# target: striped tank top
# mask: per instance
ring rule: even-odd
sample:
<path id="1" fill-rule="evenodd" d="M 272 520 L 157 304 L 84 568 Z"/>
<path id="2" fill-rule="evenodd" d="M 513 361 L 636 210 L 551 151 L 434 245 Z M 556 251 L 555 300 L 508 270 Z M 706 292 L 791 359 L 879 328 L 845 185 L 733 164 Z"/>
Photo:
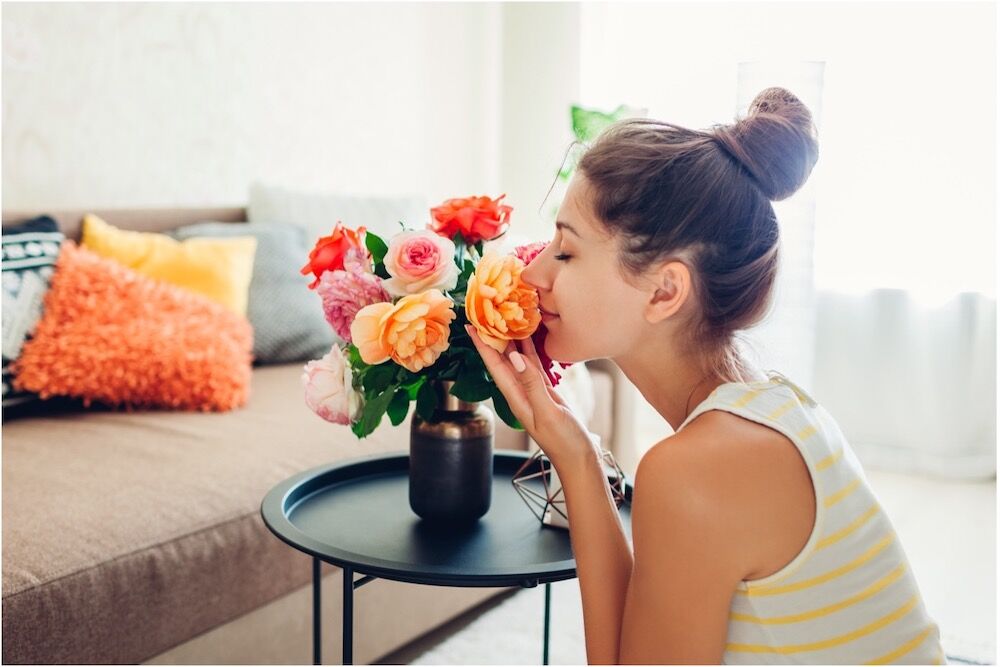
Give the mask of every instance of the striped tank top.
<path id="1" fill-rule="evenodd" d="M 793 441 L 808 467 L 817 501 L 816 519 L 807 543 L 794 559 L 777 572 L 765 578 L 740 582 L 732 598 L 723 664 L 946 664 L 937 623 L 929 616 L 898 536 L 867 480 L 862 467 L 831 415 L 800 388 L 778 372 L 770 371 L 766 382 L 720 384 L 685 420 L 677 431 L 706 410 L 723 410 L 775 429 Z"/>

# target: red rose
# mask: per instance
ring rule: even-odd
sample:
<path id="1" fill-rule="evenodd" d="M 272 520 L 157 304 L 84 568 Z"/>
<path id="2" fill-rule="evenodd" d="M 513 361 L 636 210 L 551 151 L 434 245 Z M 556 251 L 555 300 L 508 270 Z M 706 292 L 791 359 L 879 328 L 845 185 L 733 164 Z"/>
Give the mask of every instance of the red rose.
<path id="1" fill-rule="evenodd" d="M 509 217 L 512 207 L 498 203 L 507 195 L 503 194 L 494 201 L 486 196 L 449 199 L 441 205 L 431 209 L 432 221 L 428 228 L 452 240 L 456 232 L 460 232 L 467 245 L 473 245 L 482 240 L 492 240 L 505 233 L 509 224 Z"/>
<path id="2" fill-rule="evenodd" d="M 314 280 L 308 287 L 314 289 L 325 271 L 344 270 L 344 256 L 350 248 L 357 248 L 363 255 L 367 256 L 368 252 L 362 239 L 366 231 L 364 226 L 354 230 L 345 227 L 338 221 L 331 235 L 319 239 L 309 255 L 309 262 L 300 270 L 303 275 L 314 274 Z"/>
<path id="3" fill-rule="evenodd" d="M 534 346 L 541 365 L 553 387 L 557 386 L 561 379 L 561 375 L 554 370 L 554 362 L 547 354 L 544 347 L 545 341 L 548 331 L 544 322 L 540 322 L 537 328 L 532 334 L 531 339 Z M 563 369 L 568 368 L 572 363 L 557 362 Z"/>

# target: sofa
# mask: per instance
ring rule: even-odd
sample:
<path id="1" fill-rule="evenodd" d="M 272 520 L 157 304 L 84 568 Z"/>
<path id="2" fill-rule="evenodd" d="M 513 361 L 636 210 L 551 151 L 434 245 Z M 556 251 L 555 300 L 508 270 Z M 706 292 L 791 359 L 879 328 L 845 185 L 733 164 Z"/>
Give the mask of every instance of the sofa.
<path id="1" fill-rule="evenodd" d="M 253 366 L 248 404 L 230 412 L 133 411 L 52 399 L 2 424 L 3 654 L 4 663 L 291 664 L 312 662 L 312 558 L 285 545 L 264 527 L 259 503 L 268 490 L 287 477 L 315 466 L 407 448 L 412 409 L 404 422 L 394 428 L 386 417 L 373 435 L 359 441 L 348 428 L 323 422 L 304 403 L 300 378 L 303 362 Z M 355 598 L 355 661 L 370 664 L 455 617 L 510 589 L 431 587 L 379 579 L 360 589 Z M 231 208 L 3 212 L 4 229 L 44 212 L 54 218 L 68 239 L 79 239 L 81 218 L 88 211 L 123 229 L 160 232 L 204 220 L 236 223 L 247 221 L 246 208 Z M 595 407 L 588 426 L 619 459 L 630 457 L 632 407 L 626 379 L 610 361 L 586 361 Z M 323 656 L 335 663 L 341 654 L 340 568 L 323 564 Z M 497 419 L 495 448 L 528 451 L 534 446 L 529 437 Z"/>

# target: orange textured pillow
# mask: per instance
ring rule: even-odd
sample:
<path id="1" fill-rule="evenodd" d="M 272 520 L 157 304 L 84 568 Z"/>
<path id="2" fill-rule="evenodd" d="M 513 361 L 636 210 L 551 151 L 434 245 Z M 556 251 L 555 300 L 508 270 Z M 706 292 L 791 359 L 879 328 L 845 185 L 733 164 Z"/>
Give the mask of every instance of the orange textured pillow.
<path id="1" fill-rule="evenodd" d="M 127 409 L 161 407 L 187 410 L 224 411 L 244 405 L 249 397 L 253 334 L 247 319 L 197 293 L 148 277 L 67 240 L 62 248 L 37 328 L 13 366 L 15 387 L 38 393 L 43 399 L 53 396 L 83 397 L 85 406 L 97 400 Z"/>

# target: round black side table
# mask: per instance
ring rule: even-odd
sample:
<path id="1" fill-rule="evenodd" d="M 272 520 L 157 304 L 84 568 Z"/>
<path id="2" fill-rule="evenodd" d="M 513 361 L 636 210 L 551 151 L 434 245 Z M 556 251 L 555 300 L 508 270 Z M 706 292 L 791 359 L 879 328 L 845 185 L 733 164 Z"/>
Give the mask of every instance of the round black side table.
<path id="1" fill-rule="evenodd" d="M 568 530 L 543 525 L 516 491 L 511 480 L 530 453 L 503 450 L 495 452 L 491 508 L 484 517 L 468 527 L 443 529 L 427 523 L 409 509 L 407 452 L 371 456 L 313 468 L 293 476 L 273 487 L 262 500 L 261 513 L 266 526 L 285 543 L 313 556 L 313 664 L 321 664 L 320 563 L 324 561 L 343 568 L 343 664 L 353 664 L 353 591 L 377 578 L 429 585 L 475 587 L 534 586 L 546 584 L 542 664 L 548 664 L 551 583 L 577 576 Z M 630 505 L 633 486 L 626 481 L 626 503 L 620 508 L 623 524 L 630 538 Z M 541 480 L 537 480 L 539 494 L 543 493 Z"/>

